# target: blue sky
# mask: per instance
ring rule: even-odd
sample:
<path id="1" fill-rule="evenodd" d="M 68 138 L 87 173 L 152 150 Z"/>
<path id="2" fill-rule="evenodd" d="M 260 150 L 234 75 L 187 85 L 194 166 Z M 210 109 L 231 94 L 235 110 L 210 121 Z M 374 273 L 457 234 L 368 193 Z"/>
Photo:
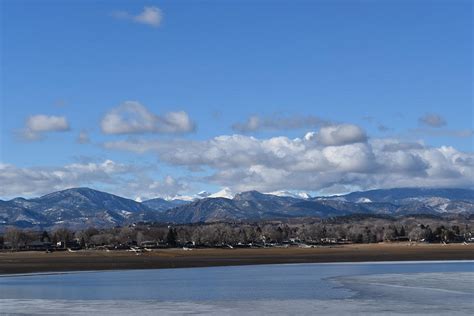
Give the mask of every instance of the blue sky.
<path id="1" fill-rule="evenodd" d="M 134 198 L 191 193 L 202 190 L 214 191 L 227 186 L 234 190 L 257 189 L 264 191 L 299 190 L 314 192 L 338 192 L 399 184 L 469 186 L 473 168 L 472 39 L 472 1 L 183 1 L 12 1 L 2 1 L 1 123 L 0 180 L 3 187 L 11 187 L 0 192 L 0 198 L 36 195 L 70 186 L 85 185 L 108 190 Z M 166 123 L 166 113 L 183 113 L 190 124 L 164 131 L 160 127 L 104 133 L 103 120 L 111 112 L 121 116 L 125 108 L 133 116 L 142 108 L 155 126 Z M 284 137 L 289 140 L 302 139 L 309 131 L 321 134 L 320 128 L 356 125 L 367 137 L 335 144 L 317 138 L 301 152 L 294 152 L 286 145 L 277 149 L 265 143 Z M 424 149 L 402 150 L 398 162 L 390 160 L 376 148 L 388 143 L 421 144 Z M 339 160 L 368 151 L 373 167 L 348 169 Z M 243 138 L 229 152 L 222 147 L 233 143 L 227 140 L 215 145 L 211 140 L 224 135 L 239 135 Z M 208 159 L 181 159 L 169 153 L 176 150 L 188 158 L 209 155 Z M 226 159 L 230 156 L 243 158 L 224 165 L 213 160 Z M 253 137 L 259 141 L 255 148 L 241 145 Z M 295 170 L 294 163 L 311 164 L 312 168 Z M 69 173 L 72 167 L 87 170 L 90 174 Z M 103 169 L 107 160 L 117 165 L 113 171 Z M 153 148 L 137 153 L 136 143 L 144 148 L 151 143 Z M 450 162 L 432 161 L 440 153 Z M 294 155 L 308 156 L 315 155 L 296 163 Z M 409 173 L 424 165 L 425 174 Z M 138 106 L 122 106 L 128 101 L 136 101 Z M 438 149 L 452 147 L 456 154 Z M 353 136 L 354 130 L 338 130 L 342 133 L 348 132 Z M 329 159 L 327 151 L 337 150 Z M 76 141 L 82 131 L 83 142 Z M 314 144 L 320 154 L 310 150 Z M 414 159 L 413 165 L 406 165 L 407 160 Z M 376 176 L 369 170 L 380 169 Z M 287 171 L 278 177 L 276 171 Z M 361 181 L 369 175 L 372 181 Z M 388 162 L 390 170 L 382 169 Z"/>

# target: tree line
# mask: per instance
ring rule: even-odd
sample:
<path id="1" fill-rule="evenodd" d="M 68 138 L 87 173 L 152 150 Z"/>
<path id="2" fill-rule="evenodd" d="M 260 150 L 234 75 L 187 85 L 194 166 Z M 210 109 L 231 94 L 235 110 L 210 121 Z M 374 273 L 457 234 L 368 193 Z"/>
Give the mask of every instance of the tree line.
<path id="1" fill-rule="evenodd" d="M 111 247 L 118 249 L 124 249 L 131 246 L 164 247 L 181 247 L 185 246 L 200 247 L 247 246 L 267 246 L 298 243 L 315 244 L 340 243 L 370 243 L 403 241 L 441 243 L 474 241 L 472 230 L 474 219 L 461 217 L 448 219 L 424 217 L 386 218 L 360 217 L 351 217 L 322 220 L 306 219 L 286 221 L 274 221 L 242 223 L 209 223 L 178 225 L 169 225 L 158 223 L 139 223 L 124 227 L 104 228 L 92 228 L 74 230 L 66 228 L 59 228 L 48 231 L 23 230 L 11 227 L 6 229 L 0 236 L 0 247 L 10 249 L 25 249 L 48 244 L 56 248 L 66 248 L 70 247 L 83 248 Z"/>

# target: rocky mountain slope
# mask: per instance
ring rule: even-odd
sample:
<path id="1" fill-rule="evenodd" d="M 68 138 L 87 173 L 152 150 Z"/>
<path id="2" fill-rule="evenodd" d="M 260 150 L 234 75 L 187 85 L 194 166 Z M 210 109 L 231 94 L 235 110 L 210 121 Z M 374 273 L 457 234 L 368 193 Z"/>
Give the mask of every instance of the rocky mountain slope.
<path id="1" fill-rule="evenodd" d="M 87 188 L 74 188 L 31 199 L 17 198 L 7 201 L 0 200 L 0 229 L 10 226 L 43 228 L 58 226 L 80 227 L 93 226 L 99 227 L 124 225 L 139 221 L 155 221 L 179 223 L 276 219 L 295 217 L 318 217 L 322 218 L 355 214 L 381 214 L 394 216 L 412 214 L 474 214 L 474 190 L 464 189 L 440 189 L 406 188 L 375 190 L 351 193 L 346 195 L 321 197 L 313 198 L 283 195 L 264 194 L 256 191 L 240 192 L 232 198 L 218 197 L 207 197 L 191 201 L 156 199 L 138 202 L 111 194 Z"/>
<path id="2" fill-rule="evenodd" d="M 107 226 L 120 225 L 130 220 L 139 219 L 153 210 L 141 203 L 111 194 L 87 188 L 74 188 L 52 193 L 38 198 L 30 199 L 18 198 L 8 201 L 3 201 L 0 205 L 0 223 L 22 227 L 63 225 L 72 226 Z"/>

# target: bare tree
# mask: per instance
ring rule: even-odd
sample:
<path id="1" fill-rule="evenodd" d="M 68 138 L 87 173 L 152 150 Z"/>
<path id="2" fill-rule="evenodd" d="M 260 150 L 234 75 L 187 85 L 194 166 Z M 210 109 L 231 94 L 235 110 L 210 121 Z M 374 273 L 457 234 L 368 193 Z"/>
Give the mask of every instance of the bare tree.
<path id="1" fill-rule="evenodd" d="M 17 250 L 18 250 L 20 246 L 24 245 L 24 243 L 22 231 L 16 228 L 11 227 L 7 229 L 4 235 L 4 242 L 9 244 L 12 249 Z"/>

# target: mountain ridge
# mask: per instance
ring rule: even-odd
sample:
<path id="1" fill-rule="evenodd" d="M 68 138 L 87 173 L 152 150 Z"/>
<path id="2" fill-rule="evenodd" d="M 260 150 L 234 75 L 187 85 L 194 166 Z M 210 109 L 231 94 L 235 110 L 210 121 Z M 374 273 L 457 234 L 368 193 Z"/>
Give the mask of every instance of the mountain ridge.
<path id="1" fill-rule="evenodd" d="M 296 217 L 328 217 L 358 214 L 403 215 L 416 213 L 429 214 L 474 214 L 474 189 L 442 188 L 405 188 L 383 189 L 353 192 L 344 195 L 324 196 L 310 198 L 276 195 L 254 191 L 246 191 L 235 194 L 232 199 L 224 197 L 206 197 L 192 201 L 168 200 L 157 198 L 139 202 L 112 194 L 85 187 L 80 187 L 53 192 L 36 198 L 28 199 L 19 197 L 8 200 L 0 200 L 0 229 L 8 226 L 29 227 L 43 227 L 66 226 L 78 227 L 93 226 L 118 226 L 140 221 L 154 221 L 174 223 L 184 223 L 276 219 Z"/>

